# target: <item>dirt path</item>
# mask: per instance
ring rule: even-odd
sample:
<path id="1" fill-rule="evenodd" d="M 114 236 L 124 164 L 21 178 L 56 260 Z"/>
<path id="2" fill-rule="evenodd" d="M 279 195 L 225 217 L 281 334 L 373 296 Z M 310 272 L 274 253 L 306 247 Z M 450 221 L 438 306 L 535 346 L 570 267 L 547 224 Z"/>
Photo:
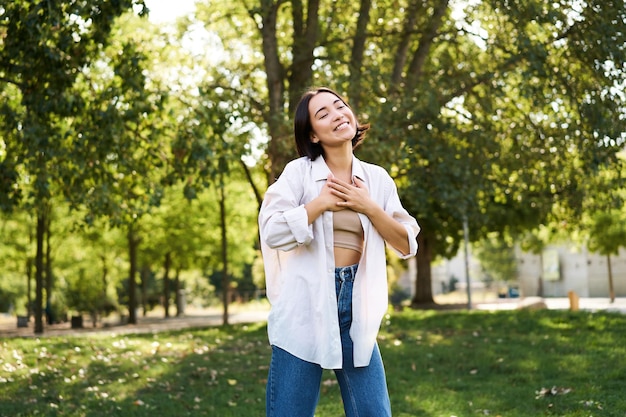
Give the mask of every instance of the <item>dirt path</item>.
<path id="1" fill-rule="evenodd" d="M 223 325 L 222 312 L 219 308 L 209 309 L 196 309 L 188 308 L 184 316 L 165 318 L 162 311 L 150 312 L 146 317 L 139 315 L 137 324 L 133 325 L 122 323 L 119 317 L 111 317 L 104 320 L 94 328 L 86 315 L 84 319 L 84 328 L 72 329 L 69 322 L 55 325 L 44 325 L 44 334 L 34 335 L 34 322 L 32 317 L 26 328 L 18 328 L 16 316 L 0 315 L 0 339 L 8 337 L 44 337 L 74 335 L 86 335 L 107 332 L 120 334 L 137 333 L 152 333 L 160 331 Z M 265 303 L 253 303 L 245 305 L 234 305 L 229 308 L 229 324 L 246 323 L 252 323 L 266 321 L 269 313 L 269 305 Z M 601 310 L 613 311 L 626 314 L 626 297 L 619 297 L 612 303 L 606 298 L 580 298 L 580 310 L 596 311 Z M 481 310 L 510 310 L 518 308 L 522 299 L 506 299 L 487 302 L 475 303 L 473 308 Z M 543 298 L 542 300 L 548 309 L 570 309 L 569 300 L 565 298 Z M 458 304 L 455 308 L 465 308 L 463 304 Z"/>
<path id="2" fill-rule="evenodd" d="M 44 333 L 36 335 L 34 331 L 34 319 L 29 320 L 28 327 L 17 327 L 17 319 L 13 316 L 0 316 L 0 338 L 11 337 L 44 337 L 97 334 L 105 332 L 110 332 L 119 334 L 136 333 L 150 333 L 167 330 L 173 330 L 197 327 L 218 326 L 223 324 L 223 313 L 218 309 L 197 309 L 188 310 L 184 316 L 164 318 L 163 312 L 152 312 L 145 317 L 140 315 L 137 319 L 138 324 L 124 324 L 117 316 L 106 318 L 94 328 L 91 321 L 86 315 L 83 319 L 83 328 L 71 328 L 70 322 L 50 325 L 44 324 Z M 228 323 L 233 324 L 266 321 L 270 308 L 262 304 L 257 306 L 234 307 L 230 309 Z"/>

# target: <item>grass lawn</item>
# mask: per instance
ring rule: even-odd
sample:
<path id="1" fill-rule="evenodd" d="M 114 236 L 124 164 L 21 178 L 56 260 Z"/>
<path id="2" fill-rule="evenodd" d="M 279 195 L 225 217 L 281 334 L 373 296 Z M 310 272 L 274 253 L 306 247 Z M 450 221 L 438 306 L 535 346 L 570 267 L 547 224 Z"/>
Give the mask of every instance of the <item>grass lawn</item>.
<path id="1" fill-rule="evenodd" d="M 597 313 L 545 310 L 488 312 L 480 311 L 408 311 L 390 314 L 382 326 L 379 343 L 387 370 L 388 383 L 395 417 L 536 416 L 626 416 L 626 316 L 615 313 Z M 3 339 L 0 343 L 0 417 L 59 416 L 173 417 L 186 416 L 247 417 L 264 416 L 264 387 L 270 353 L 264 323 L 146 334 L 124 335 L 109 333 L 87 336 Z M 339 389 L 332 373 L 328 370 L 324 375 L 317 417 L 343 416 Z"/>

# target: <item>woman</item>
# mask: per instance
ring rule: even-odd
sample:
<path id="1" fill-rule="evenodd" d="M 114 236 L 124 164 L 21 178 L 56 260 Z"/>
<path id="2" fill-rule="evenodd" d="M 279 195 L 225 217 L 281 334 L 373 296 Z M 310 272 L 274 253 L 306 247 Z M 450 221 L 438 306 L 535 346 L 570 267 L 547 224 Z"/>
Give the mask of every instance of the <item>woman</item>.
<path id="1" fill-rule="evenodd" d="M 302 97 L 295 111 L 294 130 L 299 158 L 288 163 L 278 180 L 267 189 L 259 216 L 261 243 L 265 266 L 267 293 L 272 306 L 268 320 L 268 333 L 272 351 L 266 394 L 267 417 L 313 417 L 319 397 L 322 369 L 333 369 L 339 382 L 346 416 L 373 417 L 392 416 L 383 365 L 376 339 L 381 321 L 387 309 L 387 292 L 385 242 L 403 259 L 416 255 L 419 226 L 401 205 L 394 182 L 383 168 L 360 161 L 353 154 L 353 149 L 362 142 L 369 125 L 360 125 L 350 107 L 339 94 L 327 87 L 308 90 Z"/>

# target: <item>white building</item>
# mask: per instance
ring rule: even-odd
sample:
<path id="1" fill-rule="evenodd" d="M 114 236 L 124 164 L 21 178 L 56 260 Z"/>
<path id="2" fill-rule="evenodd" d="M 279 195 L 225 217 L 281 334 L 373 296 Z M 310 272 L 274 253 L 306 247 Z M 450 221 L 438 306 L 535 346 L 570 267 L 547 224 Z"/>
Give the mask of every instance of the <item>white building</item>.
<path id="1" fill-rule="evenodd" d="M 548 248 L 540 255 L 518 252 L 518 281 L 522 295 L 529 296 L 542 295 L 546 297 L 566 297 L 569 291 L 574 291 L 581 297 L 609 297 L 609 274 L 607 257 L 596 253 L 591 253 L 585 248 L 572 248 L 564 246 L 554 246 Z M 626 250 L 620 249 L 619 255 L 611 255 L 611 266 L 615 296 L 620 297 L 626 296 Z"/>
<path id="2" fill-rule="evenodd" d="M 567 297 L 569 291 L 575 291 L 579 297 L 609 297 L 609 276 L 606 257 L 595 253 L 591 253 L 585 248 L 568 247 L 564 246 L 549 246 L 541 255 L 523 252 L 518 249 L 515 254 L 518 261 L 518 279 L 511 282 L 518 285 L 521 297 L 535 296 L 554 297 Z M 446 292 L 453 278 L 457 280 L 456 290 L 465 290 L 467 281 L 464 251 L 460 250 L 456 257 L 432 265 L 432 291 L 435 296 Z M 619 255 L 611 255 L 611 265 L 615 297 L 626 297 L 626 250 L 620 249 Z M 469 250 L 468 266 L 472 289 L 484 288 L 480 264 Z M 415 265 L 414 258 L 409 261 L 409 270 L 401 277 L 400 284 L 413 296 L 415 288 Z"/>

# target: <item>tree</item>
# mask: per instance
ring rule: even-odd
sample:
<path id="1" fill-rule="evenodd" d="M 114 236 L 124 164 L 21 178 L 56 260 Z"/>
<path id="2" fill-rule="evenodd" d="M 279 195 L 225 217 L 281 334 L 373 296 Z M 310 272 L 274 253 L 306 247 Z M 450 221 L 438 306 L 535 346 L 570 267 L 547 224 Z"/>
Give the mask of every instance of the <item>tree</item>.
<path id="1" fill-rule="evenodd" d="M 225 88 L 236 88 L 257 103 L 268 102 L 262 121 L 270 137 L 267 147 L 269 180 L 273 179 L 292 156 L 286 110 L 292 111 L 296 99 L 308 84 L 332 84 L 359 106 L 357 112 L 374 123 L 366 145 L 359 149 L 359 156 L 387 167 L 397 180 L 404 202 L 422 225 L 419 242 L 416 294 L 412 305 L 432 304 L 430 264 L 435 257 L 453 255 L 462 239 L 462 220 L 467 217 L 474 242 L 490 232 L 522 233 L 549 220 L 554 206 L 569 207 L 568 214 L 580 213 L 584 196 L 583 180 L 601 167 L 616 163 L 615 154 L 624 144 L 625 120 L 619 87 L 624 77 L 624 40 L 626 24 L 623 0 L 581 3 L 571 0 L 516 2 L 494 0 L 469 4 L 458 18 L 447 0 L 396 2 L 392 1 L 347 3 L 262 0 L 252 5 L 242 2 L 225 9 L 209 3 L 199 16 L 213 29 L 225 21 L 235 23 L 227 34 L 238 33 L 241 39 L 251 40 L 241 48 L 252 53 L 241 72 L 234 68 L 224 75 Z M 266 83 L 260 90 L 257 78 L 244 76 L 262 70 Z M 257 58 L 252 51 L 263 52 Z"/>
<path id="2" fill-rule="evenodd" d="M 129 322 L 136 323 L 138 258 L 138 248 L 142 240 L 141 218 L 159 204 L 164 192 L 163 182 L 167 172 L 164 168 L 169 157 L 166 151 L 169 145 L 159 126 L 167 97 L 166 93 L 148 79 L 145 73 L 149 54 L 139 43 L 139 39 L 129 40 L 120 35 L 104 57 L 112 68 L 112 73 L 89 74 L 84 83 L 88 88 L 84 94 L 93 93 L 94 99 L 89 102 L 77 131 L 73 138 L 73 160 L 81 162 L 75 165 L 70 179 L 72 186 L 66 189 L 76 203 L 85 206 L 88 212 L 87 223 L 104 215 L 113 227 L 121 227 L 126 231 L 129 261 L 128 294 Z M 87 192 L 75 195 L 83 189 Z"/>
<path id="3" fill-rule="evenodd" d="M 3 172 L 9 180 L 2 183 L 9 197 L 2 202 L 5 207 L 15 205 L 24 187 L 24 177 L 28 175 L 33 185 L 26 197 L 36 213 L 36 248 L 35 263 L 36 289 L 35 312 L 35 333 L 43 333 L 42 310 L 43 298 L 44 242 L 50 199 L 57 185 L 61 186 L 68 174 L 69 151 L 65 137 L 67 126 L 63 123 L 78 112 L 82 105 L 82 100 L 73 93 L 72 87 L 81 70 L 90 64 L 105 43 L 115 18 L 136 4 L 143 5 L 141 0 L 123 0 L 112 2 L 101 0 L 90 2 L 33 2 L 25 0 L 15 0 L 0 7 L 0 31 L 2 42 L 0 52 L 0 80 L 3 90 L 14 89 L 18 90 L 19 103 L 17 107 L 5 107 L 6 156 L 1 162 Z"/>
<path id="4" fill-rule="evenodd" d="M 242 158 L 245 154 L 248 141 L 246 132 L 241 123 L 234 123 L 241 116 L 238 108 L 229 104 L 232 99 L 230 90 L 220 89 L 214 90 L 211 85 L 201 84 L 199 88 L 199 96 L 190 106 L 193 110 L 182 124 L 178 135 L 173 144 L 174 178 L 185 178 L 184 195 L 193 200 L 201 189 L 214 188 L 218 196 L 221 251 L 223 314 L 223 323 L 228 325 L 228 310 L 231 281 L 229 266 L 230 259 L 228 253 L 229 244 L 228 240 L 226 200 L 227 196 L 226 183 L 233 178 L 233 170 L 242 166 L 247 177 L 250 181 L 250 173 Z"/>
<path id="5" fill-rule="evenodd" d="M 586 210 L 583 222 L 588 240 L 588 246 L 590 250 L 595 251 L 607 257 L 607 266 L 609 294 L 610 302 L 614 302 L 615 296 L 611 259 L 611 255 L 617 255 L 621 247 L 626 247 L 626 193 L 624 188 L 615 188 L 615 184 L 624 176 L 624 171 L 610 170 L 601 171 L 586 184 L 594 194 L 585 202 Z M 620 156 L 623 160 L 625 156 L 622 152 Z"/>
<path id="6" fill-rule="evenodd" d="M 14 212 L 10 214 L 0 213 L 0 234 L 2 238 L 0 242 L 0 257 L 2 264 L 0 287 L 0 311 L 14 311 L 19 315 L 31 317 L 32 299 L 31 301 L 32 262 L 34 258 L 32 251 L 32 242 L 33 238 L 32 221 L 25 212 Z"/>
<path id="7" fill-rule="evenodd" d="M 480 262 L 481 267 L 485 275 L 484 280 L 489 283 L 493 281 L 504 282 L 510 282 L 517 279 L 517 265 L 515 257 L 514 246 L 512 241 L 496 234 L 491 234 L 476 245 L 474 252 Z"/>
<path id="8" fill-rule="evenodd" d="M 592 219 L 592 226 L 590 230 L 591 238 L 589 242 L 589 249 L 607 257 L 609 292 L 610 303 L 614 302 L 615 298 L 611 260 L 611 255 L 617 255 L 620 248 L 624 246 L 624 242 L 626 242 L 626 215 L 623 210 L 612 210 L 608 212 L 599 212 L 594 215 Z"/>

